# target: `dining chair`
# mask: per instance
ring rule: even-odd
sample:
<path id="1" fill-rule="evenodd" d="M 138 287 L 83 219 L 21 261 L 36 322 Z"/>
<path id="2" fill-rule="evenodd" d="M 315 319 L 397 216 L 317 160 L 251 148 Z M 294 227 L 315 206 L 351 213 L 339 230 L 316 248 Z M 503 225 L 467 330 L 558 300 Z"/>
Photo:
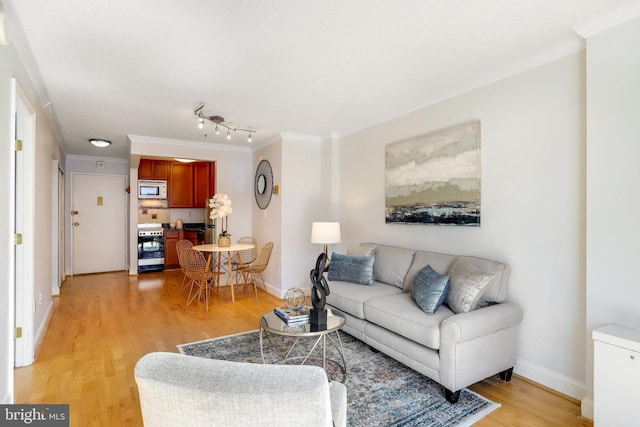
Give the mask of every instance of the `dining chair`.
<path id="1" fill-rule="evenodd" d="M 234 283 L 238 284 L 241 283 L 247 286 L 249 277 L 248 270 L 253 262 L 256 260 L 257 254 L 256 239 L 252 237 L 242 237 L 237 240 L 237 244 L 252 244 L 254 248 L 245 250 L 237 251 L 232 260 L 232 271 L 235 275 Z M 242 282 L 238 281 L 239 277 L 242 278 Z"/>
<path id="2" fill-rule="evenodd" d="M 191 241 L 185 239 L 181 239 L 176 244 L 176 249 L 178 256 L 179 263 L 183 274 L 183 279 L 180 290 L 180 294 L 188 285 L 187 278 L 183 261 L 183 256 L 182 252 L 186 249 L 189 249 L 193 247 L 193 245 Z"/>
<path id="3" fill-rule="evenodd" d="M 209 299 L 212 281 L 216 280 L 217 275 L 208 268 L 207 262 L 203 253 L 192 248 L 183 249 L 183 254 L 185 273 L 190 281 L 191 285 L 185 308 L 185 311 L 193 301 L 204 296 L 206 309 L 206 312 L 208 312 Z"/>
<path id="4" fill-rule="evenodd" d="M 268 242 L 261 248 L 260 252 L 255 261 L 247 270 L 247 272 L 250 276 L 252 282 L 253 282 L 256 299 L 256 303 L 258 303 L 257 282 L 256 278 L 259 276 L 262 282 L 262 286 L 266 292 L 266 286 L 262 272 L 267 268 L 273 248 L 273 242 Z"/>

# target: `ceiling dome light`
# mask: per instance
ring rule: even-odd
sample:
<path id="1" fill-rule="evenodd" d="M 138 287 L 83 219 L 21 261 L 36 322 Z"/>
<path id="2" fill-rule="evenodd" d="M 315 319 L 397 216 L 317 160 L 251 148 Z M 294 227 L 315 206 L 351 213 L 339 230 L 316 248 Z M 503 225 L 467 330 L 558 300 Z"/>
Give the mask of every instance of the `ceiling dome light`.
<path id="1" fill-rule="evenodd" d="M 106 140 L 102 139 L 97 139 L 93 138 L 88 141 L 91 143 L 91 144 L 97 147 L 102 148 L 109 147 L 107 146 L 111 145 L 111 141 Z"/>

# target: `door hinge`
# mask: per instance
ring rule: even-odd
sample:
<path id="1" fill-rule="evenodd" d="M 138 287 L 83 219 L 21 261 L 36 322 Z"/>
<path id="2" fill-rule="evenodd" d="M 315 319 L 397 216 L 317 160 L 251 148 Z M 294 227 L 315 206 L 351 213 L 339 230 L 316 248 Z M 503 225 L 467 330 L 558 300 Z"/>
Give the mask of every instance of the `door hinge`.
<path id="1" fill-rule="evenodd" d="M 16 234 L 14 234 L 14 245 L 21 245 L 22 243 L 22 234 L 18 233 Z"/>
<path id="2" fill-rule="evenodd" d="M 21 327 L 17 327 L 15 328 L 14 329 L 14 339 L 17 339 L 22 337 L 22 329 Z"/>
<path id="3" fill-rule="evenodd" d="M 18 139 L 16 139 L 15 142 L 15 151 L 17 151 L 19 152 L 23 150 L 23 144 L 22 140 Z"/>

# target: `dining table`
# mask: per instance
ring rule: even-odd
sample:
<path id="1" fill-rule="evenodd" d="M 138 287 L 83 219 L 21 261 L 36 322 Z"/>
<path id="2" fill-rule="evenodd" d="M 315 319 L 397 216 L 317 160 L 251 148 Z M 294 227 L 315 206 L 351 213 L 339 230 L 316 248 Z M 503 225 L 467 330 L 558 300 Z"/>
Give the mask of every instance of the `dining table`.
<path id="1" fill-rule="evenodd" d="M 234 287 L 232 263 L 232 258 L 234 254 L 240 251 L 253 249 L 256 245 L 245 243 L 236 243 L 229 246 L 220 246 L 216 244 L 205 244 L 193 246 L 193 249 L 202 252 L 210 253 L 207 262 L 207 268 L 211 268 L 214 254 L 218 254 L 218 269 L 220 266 L 220 257 L 223 253 L 227 252 L 228 272 L 229 276 L 228 283 L 231 289 L 231 296 L 232 302 L 235 302 Z M 237 257 L 240 265 L 242 268 L 242 262 L 241 257 Z M 220 276 L 218 275 L 218 281 Z"/>

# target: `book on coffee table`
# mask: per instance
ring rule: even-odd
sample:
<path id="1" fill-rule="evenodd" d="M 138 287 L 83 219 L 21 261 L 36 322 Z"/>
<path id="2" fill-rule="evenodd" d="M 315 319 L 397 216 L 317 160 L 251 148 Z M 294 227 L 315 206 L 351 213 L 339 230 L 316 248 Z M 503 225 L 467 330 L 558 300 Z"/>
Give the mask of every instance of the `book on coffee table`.
<path id="1" fill-rule="evenodd" d="M 310 307 L 304 306 L 299 309 L 291 309 L 284 306 L 281 306 L 274 308 L 274 312 L 284 321 L 289 325 L 294 324 L 303 324 L 309 322 L 310 314 Z"/>

